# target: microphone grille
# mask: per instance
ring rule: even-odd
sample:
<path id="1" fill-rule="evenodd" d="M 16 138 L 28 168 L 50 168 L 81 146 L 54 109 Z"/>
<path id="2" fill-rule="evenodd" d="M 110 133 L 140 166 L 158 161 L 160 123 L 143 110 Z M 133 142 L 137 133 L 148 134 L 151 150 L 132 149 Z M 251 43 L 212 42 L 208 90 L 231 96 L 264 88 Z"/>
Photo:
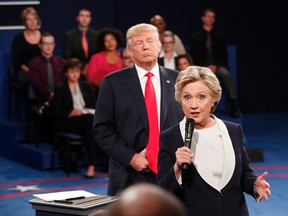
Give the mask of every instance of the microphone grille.
<path id="1" fill-rule="evenodd" d="M 192 118 L 187 118 L 186 120 L 186 124 L 192 124 L 194 127 L 195 123 L 195 120 Z"/>

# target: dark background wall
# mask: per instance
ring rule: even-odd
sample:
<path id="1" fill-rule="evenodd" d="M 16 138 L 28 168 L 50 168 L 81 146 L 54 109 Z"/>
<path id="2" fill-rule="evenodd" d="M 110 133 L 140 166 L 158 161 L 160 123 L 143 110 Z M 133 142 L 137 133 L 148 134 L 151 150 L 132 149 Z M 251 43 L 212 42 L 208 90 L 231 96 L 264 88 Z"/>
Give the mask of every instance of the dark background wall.
<path id="1" fill-rule="evenodd" d="M 204 0 L 200 1 L 192 0 L 148 0 L 142 1 L 128 0 L 42 0 L 40 5 L 35 6 L 41 16 L 42 22 L 41 30 L 53 33 L 56 37 L 57 49 L 62 50 L 64 32 L 76 26 L 75 17 L 79 8 L 86 7 L 90 9 L 93 14 L 92 27 L 96 29 L 109 26 L 118 28 L 125 34 L 126 30 L 133 25 L 142 22 L 149 22 L 150 17 L 156 14 L 162 15 L 166 20 L 168 29 L 172 30 L 180 36 L 186 46 L 189 46 L 189 38 L 192 32 L 198 30 L 201 26 L 201 13 L 204 7 L 212 7 L 216 9 L 217 15 L 217 27 L 225 31 L 228 39 L 229 44 L 235 44 L 237 48 L 238 95 L 240 108 L 244 113 L 288 111 L 288 98 L 286 94 L 286 90 L 288 74 L 286 65 L 287 61 L 287 34 L 285 29 L 287 25 L 286 8 L 280 1 L 244 1 Z M 21 10 L 26 7 L 20 6 L 11 8 L 11 6 L 0 6 L 0 23 L 21 23 L 20 16 Z M 0 31 L 0 51 L 6 51 L 10 49 L 11 34 L 17 33 Z"/>

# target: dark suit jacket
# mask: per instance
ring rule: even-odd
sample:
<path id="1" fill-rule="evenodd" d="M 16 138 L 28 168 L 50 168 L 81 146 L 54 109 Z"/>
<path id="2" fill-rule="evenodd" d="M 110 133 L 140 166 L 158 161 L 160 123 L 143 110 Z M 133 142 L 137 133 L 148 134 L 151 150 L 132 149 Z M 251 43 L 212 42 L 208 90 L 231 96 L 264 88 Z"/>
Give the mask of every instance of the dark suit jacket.
<path id="1" fill-rule="evenodd" d="M 97 102 L 93 128 L 95 134 L 96 140 L 110 158 L 109 165 L 109 176 L 108 195 L 114 195 L 127 187 L 129 178 L 134 174 L 145 181 L 145 175 L 139 173 L 130 167 L 129 163 L 132 157 L 136 152 L 140 152 L 145 149 L 148 139 L 148 122 L 146 108 L 143 94 L 135 66 L 110 74 L 103 79 L 100 90 Z M 160 129 L 163 130 L 181 121 L 184 117 L 180 104 L 175 100 L 174 91 L 174 85 L 178 72 L 173 70 L 164 68 L 160 65 L 161 94 Z"/>
<path id="2" fill-rule="evenodd" d="M 175 177 L 173 167 L 176 160 L 175 153 L 178 148 L 183 146 L 183 140 L 180 131 L 179 124 L 174 126 L 167 130 L 161 133 L 161 143 L 160 147 L 158 169 L 159 169 L 156 181 L 159 185 L 169 190 L 178 196 L 183 201 L 188 213 L 187 215 L 216 216 L 245 216 L 249 215 L 243 191 L 253 196 L 253 185 L 256 179 L 255 175 L 247 163 L 249 163 L 246 151 L 245 152 L 243 141 L 243 133 L 240 125 L 224 121 L 231 139 L 235 155 L 235 167 L 234 172 L 228 184 L 219 192 L 204 181 L 199 174 L 193 164 L 189 166 L 187 170 L 182 170 L 182 178 L 183 184 L 181 188 Z"/>
<path id="3" fill-rule="evenodd" d="M 55 87 L 55 92 L 54 97 L 52 102 L 53 116 L 55 121 L 61 121 L 67 119 L 69 114 L 73 109 L 73 101 L 71 92 L 68 85 L 67 81 L 66 81 Z M 89 108 L 94 109 L 95 107 L 95 97 L 90 85 L 86 82 L 82 81 L 79 81 L 79 86 L 85 102 L 85 108 Z"/>
<path id="4" fill-rule="evenodd" d="M 164 62 L 164 57 L 160 57 L 159 59 L 158 57 L 158 64 L 165 67 Z M 176 68 L 176 57 L 174 57 L 175 66 Z"/>
<path id="5" fill-rule="evenodd" d="M 211 32 L 210 31 L 211 38 L 211 42 L 212 62 L 219 67 L 220 66 L 228 67 L 228 56 L 227 45 L 226 40 L 224 34 L 220 31 L 213 28 Z M 207 57 L 206 44 L 207 36 L 207 32 L 203 29 L 199 31 L 194 33 L 191 38 L 190 45 L 190 53 L 192 57 L 193 61 L 194 64 L 200 66 L 207 66 L 207 62 L 206 61 Z"/>
<path id="6" fill-rule="evenodd" d="M 78 27 L 65 34 L 64 45 L 64 56 L 66 59 L 69 58 L 78 58 L 81 62 L 85 64 L 89 62 L 91 56 L 97 52 L 97 47 L 96 40 L 98 33 L 96 30 L 90 28 L 87 32 L 87 36 L 88 44 L 89 49 L 88 58 L 85 58 L 84 52 L 82 46 L 81 37 L 81 33 Z"/>

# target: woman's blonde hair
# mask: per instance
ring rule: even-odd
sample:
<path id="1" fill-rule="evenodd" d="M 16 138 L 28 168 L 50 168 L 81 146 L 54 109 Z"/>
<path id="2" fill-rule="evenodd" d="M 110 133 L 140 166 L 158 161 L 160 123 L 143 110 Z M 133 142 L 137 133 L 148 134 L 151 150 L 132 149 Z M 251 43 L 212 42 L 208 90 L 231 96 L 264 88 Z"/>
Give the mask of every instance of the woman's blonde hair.
<path id="1" fill-rule="evenodd" d="M 219 102 L 221 98 L 222 93 L 222 89 L 220 85 L 219 81 L 215 74 L 208 68 L 207 67 L 193 66 L 189 66 L 184 70 L 180 72 L 176 80 L 175 87 L 175 97 L 178 102 L 181 103 L 181 93 L 183 89 L 187 84 L 199 81 L 201 82 L 208 87 L 214 104 L 211 110 L 211 113 L 215 111 L 216 107 Z"/>
<path id="2" fill-rule="evenodd" d="M 26 21 L 28 14 L 31 14 L 35 16 L 38 21 L 38 25 L 41 25 L 41 20 L 39 16 L 37 11 L 32 7 L 28 7 L 22 11 L 21 16 L 23 24 L 26 26 Z"/>

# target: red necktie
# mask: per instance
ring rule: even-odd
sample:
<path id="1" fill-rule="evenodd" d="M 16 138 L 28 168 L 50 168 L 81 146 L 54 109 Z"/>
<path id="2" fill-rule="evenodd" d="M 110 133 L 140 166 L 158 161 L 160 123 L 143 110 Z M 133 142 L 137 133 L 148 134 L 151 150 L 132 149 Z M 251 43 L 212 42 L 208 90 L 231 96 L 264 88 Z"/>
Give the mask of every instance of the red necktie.
<path id="1" fill-rule="evenodd" d="M 153 75 L 151 72 L 147 72 L 145 76 L 148 76 L 145 89 L 145 100 L 148 117 L 149 125 L 149 135 L 148 142 L 146 148 L 147 156 L 150 170 L 157 174 L 158 170 L 158 161 L 159 143 L 160 139 L 159 139 L 158 118 L 157 105 L 156 100 L 156 96 L 153 84 L 151 78 Z"/>
<path id="2" fill-rule="evenodd" d="M 82 45 L 85 57 L 87 58 L 88 56 L 88 49 L 89 49 L 87 40 L 86 36 L 86 32 L 84 30 L 82 33 Z"/>

